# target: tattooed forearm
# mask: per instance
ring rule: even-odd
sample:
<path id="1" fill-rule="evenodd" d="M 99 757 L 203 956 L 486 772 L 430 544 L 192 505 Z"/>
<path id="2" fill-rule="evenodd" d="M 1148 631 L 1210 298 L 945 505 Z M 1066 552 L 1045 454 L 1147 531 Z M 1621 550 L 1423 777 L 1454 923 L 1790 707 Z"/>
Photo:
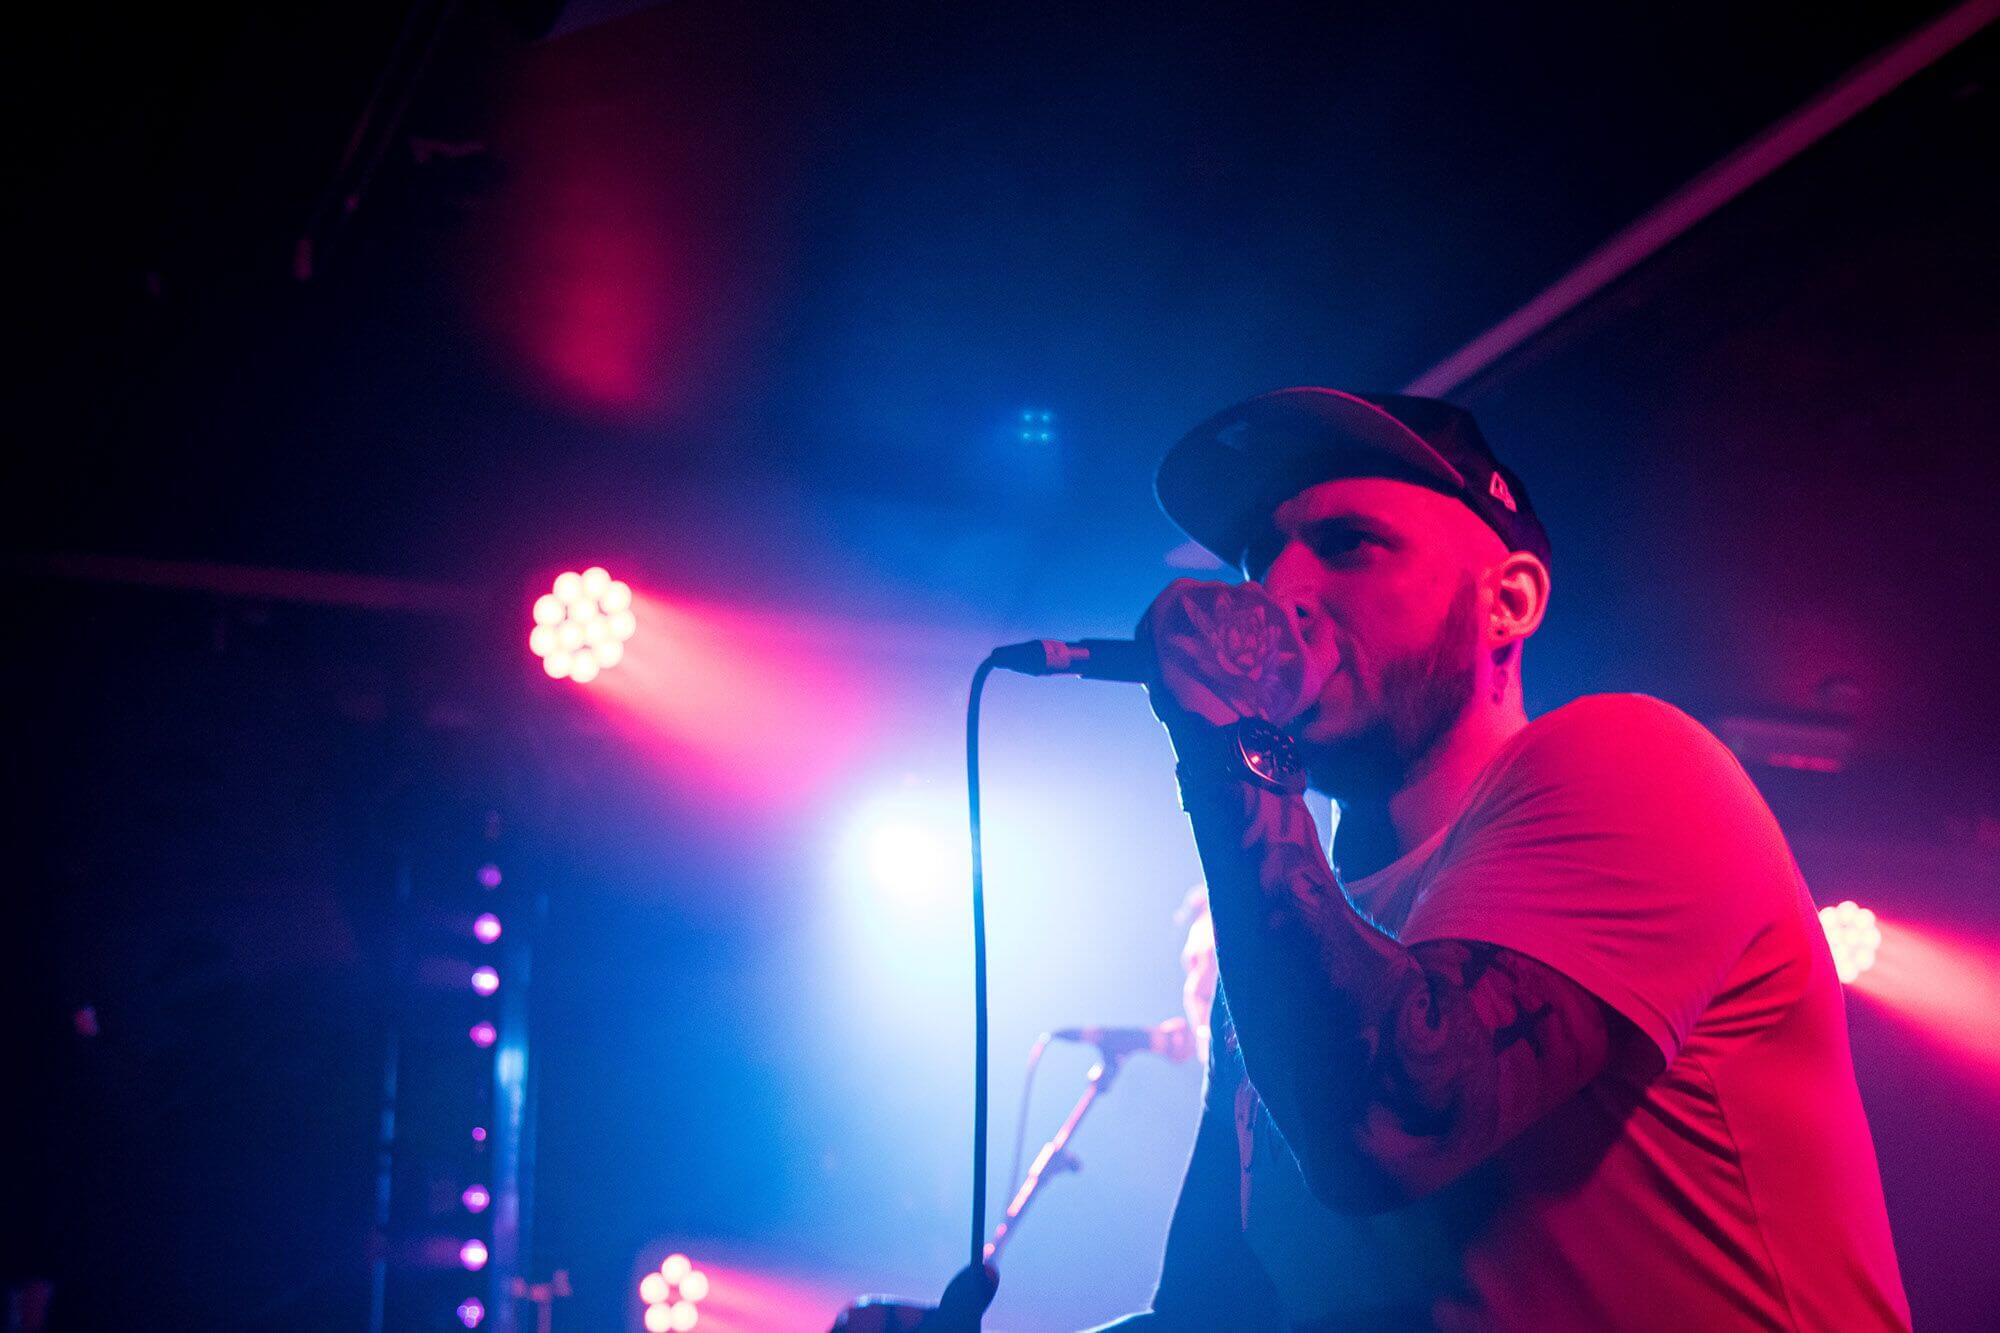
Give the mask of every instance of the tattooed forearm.
<path id="1" fill-rule="evenodd" d="M 1192 802 L 1194 825 L 1209 883 L 1221 966 L 1248 1073 L 1323 1201 L 1346 1210 L 1377 1210 L 1422 1195 L 1450 1181 L 1582 1088 L 1606 1066 L 1612 1036 L 1610 1014 L 1596 998 L 1554 970 L 1509 949 L 1469 941 L 1436 941 L 1405 948 L 1364 919 L 1348 901 L 1318 845 L 1316 829 L 1303 800 L 1239 783 Z"/>

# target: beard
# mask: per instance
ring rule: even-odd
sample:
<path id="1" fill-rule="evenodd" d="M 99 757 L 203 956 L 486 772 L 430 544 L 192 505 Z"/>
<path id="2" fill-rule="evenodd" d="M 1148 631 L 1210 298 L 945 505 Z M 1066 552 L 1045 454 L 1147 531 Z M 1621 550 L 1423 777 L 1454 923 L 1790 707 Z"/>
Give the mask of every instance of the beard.
<path id="1" fill-rule="evenodd" d="M 1477 589 L 1473 576 L 1464 575 L 1429 643 L 1386 664 L 1381 670 L 1379 702 L 1357 730 L 1342 736 L 1306 743 L 1306 756 L 1315 787 L 1338 798 L 1384 798 L 1402 786 L 1408 774 L 1465 713 L 1477 687 L 1476 657 L 1478 648 Z"/>

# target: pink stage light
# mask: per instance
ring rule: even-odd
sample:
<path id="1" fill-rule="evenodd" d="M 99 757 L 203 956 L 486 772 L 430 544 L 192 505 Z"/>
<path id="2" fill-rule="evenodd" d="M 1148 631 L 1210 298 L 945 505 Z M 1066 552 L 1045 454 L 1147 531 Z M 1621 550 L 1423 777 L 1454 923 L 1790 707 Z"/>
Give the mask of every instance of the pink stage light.
<path id="1" fill-rule="evenodd" d="M 482 1144 L 486 1141 L 487 1135 L 486 1129 L 482 1126 L 474 1126 L 470 1132 L 471 1137 L 474 1142 Z"/>
<path id="2" fill-rule="evenodd" d="M 1898 917 L 1881 923 L 1882 942 L 1876 965 L 1856 980 L 1853 990 L 1899 1015 L 1919 1033 L 1954 1053 L 1962 1064 L 1989 1080 L 2000 1080 L 2000 948 L 1991 940 L 1956 929 L 1911 922 Z"/>
<path id="3" fill-rule="evenodd" d="M 700 1319 L 698 1303 L 708 1297 L 710 1286 L 707 1275 L 693 1267 L 691 1260 L 684 1254 L 677 1252 L 666 1257 L 657 1271 L 648 1273 L 640 1282 L 639 1291 L 645 1307 L 642 1316 L 645 1328 L 654 1333 L 686 1333 L 696 1327 Z"/>
<path id="4" fill-rule="evenodd" d="M 590 698 L 674 775 L 674 785 L 697 798 L 727 806 L 733 820 L 811 802 L 833 781 L 847 777 L 856 754 L 881 740 L 873 715 L 878 709 L 867 654 L 894 656 L 912 650 L 912 643 L 866 637 L 870 627 L 787 610 L 777 613 L 716 602 L 672 601 L 640 591 L 625 614 L 634 628 L 618 669 L 604 673 L 590 687 Z"/>
<path id="5" fill-rule="evenodd" d="M 476 1298 L 468 1298 L 457 1307 L 456 1314 L 464 1328 L 471 1329 L 478 1327 L 484 1320 L 486 1312 L 482 1302 Z"/>
<path id="6" fill-rule="evenodd" d="M 482 1019 L 469 1029 L 468 1035 L 471 1041 L 480 1048 L 490 1048 L 497 1040 L 497 1030 L 492 1022 Z"/>
<path id="7" fill-rule="evenodd" d="M 482 888 L 489 890 L 497 889 L 502 882 L 502 876 L 499 866 L 489 863 L 481 866 L 477 874 L 477 879 Z"/>
<path id="8" fill-rule="evenodd" d="M 461 1202 L 468 1212 L 475 1214 L 483 1212 L 491 1203 L 491 1194 L 484 1185 L 475 1183 L 467 1187 L 461 1194 Z"/>
<path id="9" fill-rule="evenodd" d="M 1874 966 L 1883 938 L 1875 913 L 1851 900 L 1844 900 L 1837 905 L 1821 908 L 1818 915 L 1834 959 L 1837 974 L 1842 984 L 1851 984 Z"/>
<path id="10" fill-rule="evenodd" d="M 551 592 L 538 597 L 531 610 L 530 650 L 539 658 L 548 677 L 586 684 L 620 663 L 637 628 L 630 586 L 613 578 L 599 565 L 579 572 L 566 572 L 555 579 Z"/>
<path id="11" fill-rule="evenodd" d="M 463 1267 L 469 1271 L 479 1271 L 487 1264 L 489 1256 L 487 1247 L 483 1241 L 473 1238 L 464 1242 L 459 1251 L 459 1258 Z"/>
<path id="12" fill-rule="evenodd" d="M 473 922 L 472 933 L 483 944 L 492 944 L 500 938 L 502 933 L 502 924 L 499 918 L 492 913 L 483 913 Z"/>
<path id="13" fill-rule="evenodd" d="M 642 1314 L 647 1330 L 674 1330 L 674 1307 L 682 1301 L 696 1308 L 698 1328 L 724 1331 L 818 1328 L 825 1325 L 828 1310 L 838 1308 L 853 1297 L 846 1284 L 800 1273 L 789 1273 L 761 1267 L 743 1267 L 719 1261 L 721 1256 L 709 1255 L 698 1269 L 691 1265 L 681 1276 L 685 1286 L 670 1284 L 661 1301 L 648 1303 Z"/>
<path id="14" fill-rule="evenodd" d="M 482 965 L 473 971 L 470 981 L 473 990 L 483 996 L 492 996 L 500 987 L 500 979 L 497 970 L 489 965 Z"/>

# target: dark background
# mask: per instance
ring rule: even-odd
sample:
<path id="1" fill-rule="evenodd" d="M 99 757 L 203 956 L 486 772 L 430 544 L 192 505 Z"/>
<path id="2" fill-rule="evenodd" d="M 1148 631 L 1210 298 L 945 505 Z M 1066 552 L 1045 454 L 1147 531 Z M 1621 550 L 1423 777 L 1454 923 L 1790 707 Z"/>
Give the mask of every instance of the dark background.
<path id="1" fill-rule="evenodd" d="M 1708 165 L 1944 6 L 1170 6 L 363 5 L 39 12 L 11 42 L 13 402 L 8 494 L 18 627 L 7 663 L 17 789 L 9 953 L 23 1081 L 18 1243 L 92 1319 L 141 1314 L 162 1328 L 358 1327 L 363 1313 L 373 1123 L 395 848 L 466 809 L 506 807 L 552 904 L 535 990 L 543 1149 L 534 1276 L 565 1266 L 578 1282 L 558 1326 L 602 1328 L 636 1317 L 628 1276 L 664 1243 L 808 1293 L 938 1285 L 958 1259 L 966 1092 L 961 909 L 937 906 L 919 933 L 828 880 L 847 811 L 883 785 L 922 789 L 951 818 L 963 678 L 985 644 L 1035 633 L 1121 633 L 1167 576 L 1179 537 L 1150 502 L 1150 472 L 1168 440 L 1225 402 L 1287 382 L 1393 390 L 1441 360 Z M 1852 738 L 1838 775 L 1758 771 L 1823 902 L 1848 892 L 1984 942 L 2000 927 L 2000 736 L 1991 451 L 2000 384 L 1994 32 L 1971 40 L 1456 394 L 1531 488 L 1555 540 L 1555 609 L 1531 656 L 1530 711 L 1603 688 L 1658 693 L 1708 720 L 1812 717 Z M 996 1127 L 1006 1137 L 1017 1052 L 1045 1026 L 1158 1019 L 1176 1006 L 1174 903 L 1195 872 L 1144 704 L 1098 688 L 1008 685 L 993 700 L 995 889 Z M 678 747 L 542 678 L 521 648 L 526 601 L 554 571 L 592 561 L 745 630 L 784 686 L 741 743 L 786 759 Z M 1988 1144 L 2000 1079 L 1861 996 L 1849 1011 L 1918 1323 L 1974 1328 L 2000 1296 L 1978 1240 L 2000 1225 Z M 1057 1186 L 1012 1256 L 996 1327 L 1074 1328 L 1144 1301 L 1191 1125 L 1193 1072 L 1135 1066 L 1076 1180 Z M 138 586 L 80 555 L 377 575 L 443 588 L 436 613 Z M 342 152 L 386 65 L 396 70 L 354 161 Z M 1053 413 L 1052 442 L 1018 439 L 1022 408 Z M 847 667 L 856 647 L 887 641 L 898 660 Z"/>

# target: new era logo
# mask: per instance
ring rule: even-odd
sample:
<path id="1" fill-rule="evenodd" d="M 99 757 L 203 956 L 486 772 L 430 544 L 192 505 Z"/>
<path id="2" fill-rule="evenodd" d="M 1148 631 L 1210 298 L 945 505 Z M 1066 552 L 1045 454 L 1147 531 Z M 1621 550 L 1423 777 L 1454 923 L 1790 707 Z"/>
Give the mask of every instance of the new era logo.
<path id="1" fill-rule="evenodd" d="M 1503 505 L 1511 512 L 1518 512 L 1516 502 L 1506 482 L 1498 472 L 1491 474 L 1488 490 L 1491 496 Z"/>

